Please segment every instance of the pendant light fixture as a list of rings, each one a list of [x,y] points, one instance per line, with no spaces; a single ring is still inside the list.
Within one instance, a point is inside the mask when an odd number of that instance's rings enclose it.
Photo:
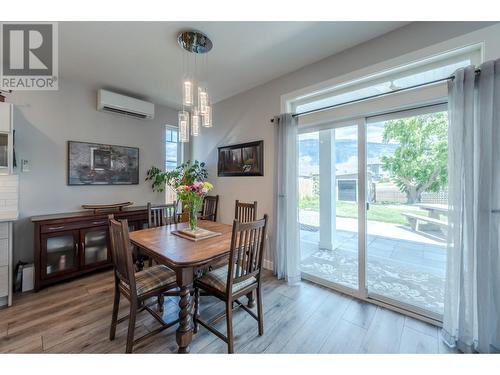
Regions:
[[[178,44],[185,52],[183,56],[182,106],[182,110],[178,113],[179,129],[179,140],[182,142],[189,142],[189,136],[198,136],[200,132],[200,125],[209,128],[213,126],[212,121],[212,110],[207,87],[208,71],[207,67],[208,65],[206,53],[212,49],[212,41],[204,34],[198,31],[186,31],[178,34]],[[205,71],[206,77],[200,74],[199,70]]]

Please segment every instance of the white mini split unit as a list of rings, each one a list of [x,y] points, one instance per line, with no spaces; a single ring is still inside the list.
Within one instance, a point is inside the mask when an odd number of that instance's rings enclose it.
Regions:
[[[127,96],[100,89],[97,94],[97,111],[110,112],[131,117],[143,119],[154,119],[154,105],[155,104]]]

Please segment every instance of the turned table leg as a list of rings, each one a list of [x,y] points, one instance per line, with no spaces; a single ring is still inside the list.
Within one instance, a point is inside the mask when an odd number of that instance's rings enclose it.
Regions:
[[[190,292],[190,287],[193,281],[193,268],[185,268],[177,271],[177,280],[180,290],[180,295],[179,308],[180,306],[179,317],[180,321],[179,326],[176,332],[176,339],[178,346],[178,353],[189,353],[190,350],[189,346],[192,340],[193,332],[193,321],[192,300]]]

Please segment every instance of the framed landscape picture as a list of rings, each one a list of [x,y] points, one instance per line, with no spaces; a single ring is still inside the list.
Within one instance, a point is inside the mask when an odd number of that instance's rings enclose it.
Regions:
[[[132,147],[110,145],[91,143],[72,141],[68,141],[68,185],[127,185],[138,184],[139,180],[139,149]]]
[[[218,176],[264,176],[263,163],[263,140],[253,142],[221,147],[218,148]]]

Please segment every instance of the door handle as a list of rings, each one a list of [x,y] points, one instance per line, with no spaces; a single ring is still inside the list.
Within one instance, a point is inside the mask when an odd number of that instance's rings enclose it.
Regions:
[[[370,203],[368,202],[366,202],[366,210],[367,212],[370,208]]]

